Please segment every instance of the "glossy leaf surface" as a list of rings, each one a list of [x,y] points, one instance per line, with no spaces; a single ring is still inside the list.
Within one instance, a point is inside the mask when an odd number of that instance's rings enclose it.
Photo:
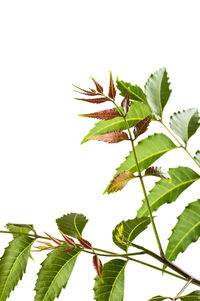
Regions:
[[[23,274],[25,273],[31,247],[35,239],[22,235],[16,237],[10,242],[8,247],[6,248],[4,253],[0,261],[0,300],[3,301],[7,300],[11,292],[22,278]]]
[[[117,117],[111,120],[103,120],[95,124],[95,125],[86,136],[93,136],[101,134],[112,131],[119,131],[127,129],[127,127],[122,117]],[[145,104],[141,102],[135,101],[136,102],[132,103],[129,111],[127,114],[126,118],[130,128],[132,127],[138,122],[143,119],[150,114],[151,114],[149,107]],[[84,138],[82,142],[83,143],[88,141],[90,139]]]
[[[174,261],[177,257],[180,252],[184,252],[191,243],[196,241],[199,239],[200,235],[200,199],[196,201],[189,204],[178,218],[178,222],[177,223],[172,231],[172,235],[170,236],[169,241],[166,252],[166,256],[170,261]]]
[[[124,270],[127,263],[126,261],[119,259],[114,259],[104,264],[102,274],[102,281],[97,277],[95,278],[94,293],[94,299],[97,301],[123,301],[124,295]]]
[[[117,246],[126,251],[127,251],[129,246],[127,243],[127,241],[131,242],[142,232],[147,228],[150,223],[150,218],[148,217],[144,217],[140,218],[130,219],[126,221],[123,221],[117,225],[115,229],[113,231],[113,241]]]
[[[145,86],[145,91],[148,103],[153,112],[154,112],[161,117],[162,117],[163,110],[170,96],[171,92],[170,88],[169,87],[170,85],[166,70],[165,68],[161,68],[153,74],[151,74],[151,75],[147,82]]]
[[[181,112],[174,113],[170,118],[170,126],[173,131],[183,140],[185,144],[187,144],[189,139],[197,130],[200,124],[199,121],[199,114],[197,109],[196,108],[192,108],[192,109],[185,110]]]
[[[186,189],[193,183],[199,179],[200,177],[196,172],[191,169],[187,167],[178,167],[176,168],[170,168],[168,173],[169,173],[171,180],[166,179],[162,179],[159,181],[155,183],[155,185],[148,195],[148,198],[151,208],[152,211],[156,211],[160,206],[166,203],[171,203],[175,201],[182,192]],[[139,210],[137,216],[140,217],[144,216],[148,216],[148,210],[146,204],[146,203],[143,199],[143,204]]]
[[[39,272],[35,288],[36,293],[34,301],[53,301],[57,297],[59,297],[61,290],[66,287],[76,261],[77,257],[80,253],[80,249],[76,249],[68,253],[64,252],[68,247],[65,245],[64,247],[62,246],[53,251],[48,254],[46,259],[43,261],[42,266]]]
[[[65,234],[76,238],[77,237],[81,236],[81,234],[84,228],[88,221],[84,215],[75,213],[69,213],[71,214],[64,215],[60,218],[56,219],[57,227],[58,225],[59,230]]]

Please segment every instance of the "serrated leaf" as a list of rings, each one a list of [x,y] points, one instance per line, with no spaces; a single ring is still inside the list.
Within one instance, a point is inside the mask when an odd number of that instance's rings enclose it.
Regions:
[[[8,230],[12,233],[13,233],[13,237],[16,237],[22,234],[16,234],[12,232],[24,233],[26,234],[30,232],[30,231],[34,231],[34,228],[32,224],[16,224],[8,223],[6,226]]]
[[[48,254],[46,259],[43,261],[42,266],[38,274],[38,277],[36,283],[35,289],[36,293],[34,301],[53,301],[57,297],[59,297],[61,290],[66,287],[76,261],[77,257],[81,251],[77,247],[76,249],[66,253],[67,246],[65,245],[57,248]]]
[[[195,290],[197,291],[194,291],[189,294],[184,296],[180,296],[179,299],[183,301],[200,301],[200,292],[199,290]]]
[[[110,78],[109,89],[108,96],[113,99],[115,99],[116,93],[116,92],[112,76],[112,74],[110,71]]]
[[[122,81],[117,78],[116,85],[117,83],[117,89],[121,92],[120,95],[125,96],[129,90],[130,94],[130,99],[136,100],[139,101],[146,102],[146,96],[143,91],[139,86],[135,85],[134,86],[127,82]]]
[[[152,119],[152,115],[149,115],[143,119],[136,124],[133,130],[134,135],[135,139],[142,134],[146,132],[150,123]]]
[[[157,210],[160,206],[166,203],[170,203],[174,202],[183,191],[189,187],[189,186],[200,178],[200,176],[195,172],[191,169],[187,167],[179,167],[175,168],[170,168],[168,172],[169,175],[171,179],[170,183],[168,179],[162,179],[159,181],[155,183],[155,185],[148,195],[148,199],[151,207],[152,212]],[[143,200],[143,204],[139,210],[137,216],[140,217],[144,216],[148,216],[148,211],[145,200]]]
[[[155,134],[144,139],[139,142],[135,148],[138,161],[140,168],[141,172],[142,171],[147,168],[151,165],[158,159],[167,152],[176,148],[177,148],[175,144],[165,135],[161,133],[162,134],[160,134],[155,133],[157,134]],[[133,173],[137,171],[137,169],[133,154],[133,152],[131,151],[124,162],[117,168],[117,172],[115,176],[122,172],[126,170],[131,172]],[[109,187],[107,187],[104,193],[107,192],[108,188]]]
[[[172,299],[173,298],[165,297],[159,295],[157,296],[156,296],[148,300],[149,301],[160,301],[168,299]]]
[[[133,173],[132,173],[128,171],[125,171],[120,173],[115,177],[114,178],[108,188],[108,194],[111,193],[113,193],[123,189],[131,179],[135,178],[134,177]]]
[[[128,262],[120,259],[114,259],[104,264],[102,274],[102,281],[98,278],[100,277],[95,277],[94,294],[94,299],[97,301],[123,301],[124,295],[124,270],[127,263]]]
[[[23,274],[25,273],[31,247],[34,241],[34,239],[24,235],[20,235],[12,240],[9,244],[4,253],[0,261],[0,300],[3,301],[7,300],[11,292],[22,278]]]
[[[87,139],[96,140],[109,143],[118,143],[124,140],[128,140],[129,138],[126,132],[120,131],[113,131],[111,132],[110,132],[98,135],[87,137]]]
[[[99,93],[103,93],[103,88],[92,76],[91,78],[93,81],[96,87],[96,89]]]
[[[189,204],[184,210],[178,218],[178,221],[174,228],[173,227],[172,233],[169,239],[169,241],[166,252],[166,256],[170,261],[174,261],[177,257],[180,252],[184,252],[191,243],[196,241],[199,239],[200,235],[200,199],[196,201]]]
[[[116,131],[119,130],[119,131],[127,129],[126,123],[125,123],[123,118],[121,117],[117,117],[113,119],[104,121],[105,120],[103,120],[95,124],[95,125],[90,131],[87,136],[93,136],[101,134],[112,131]],[[136,101],[132,103],[129,111],[127,114],[126,118],[130,128],[132,127],[138,122],[143,119],[151,113],[149,107],[145,104],[141,102]],[[85,138],[84,138],[82,142],[83,143],[89,141],[89,139]]]
[[[174,113],[170,118],[170,128],[187,144],[189,139],[197,130],[200,125],[199,120],[200,117],[199,116],[198,110],[195,108],[191,108],[193,109],[184,110],[181,112]]]
[[[171,91],[169,87],[170,85],[168,77],[166,70],[166,68],[161,68],[153,74],[151,74],[151,75],[147,82],[145,86],[145,92],[147,99],[147,101],[149,105],[153,112],[154,112],[162,118],[162,116],[163,110],[170,96],[171,92]]]
[[[92,99],[86,98],[76,98],[74,99],[79,100],[95,104],[97,104],[103,103],[109,100],[105,97],[100,97],[102,98],[90,98]]]
[[[79,116],[83,117],[87,117],[100,119],[105,120],[110,120],[116,117],[119,117],[120,115],[118,111],[114,109],[107,109],[109,110],[104,110],[97,112],[86,114],[80,114]]]
[[[195,154],[194,160],[195,159],[200,165],[200,151],[198,150]]]
[[[168,174],[163,170],[162,169],[161,167],[152,166],[148,168],[147,168],[145,172],[145,176],[155,176],[157,177],[169,179],[170,178]]]
[[[132,242],[139,234],[145,230],[150,223],[150,218],[148,217],[144,217],[140,218],[130,219],[126,221],[123,221],[117,225],[115,229],[113,231],[113,241],[117,246],[126,251],[127,251],[129,246],[127,243],[127,241]]]
[[[80,237],[83,230],[88,221],[84,215],[75,213],[69,213],[71,214],[64,215],[60,218],[56,219],[57,227],[58,225],[59,230],[65,234],[77,238],[75,237]]]

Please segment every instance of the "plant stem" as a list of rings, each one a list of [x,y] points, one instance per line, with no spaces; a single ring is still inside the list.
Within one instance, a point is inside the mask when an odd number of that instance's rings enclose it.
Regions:
[[[170,134],[177,142],[180,146],[182,148],[183,148],[190,157],[199,168],[200,168],[200,165],[194,158],[187,149],[187,147],[182,144],[176,137],[170,129],[164,124],[162,120],[158,120]]]
[[[191,277],[180,291],[173,299],[172,301],[174,301],[178,299],[182,294],[187,287],[188,287],[192,280]]]
[[[161,244],[157,229],[155,224],[151,209],[149,201],[147,195],[143,179],[139,165],[135,149],[134,142],[130,129],[129,125],[126,119],[126,116],[118,106],[115,102],[116,101],[112,100],[113,103],[116,107],[123,118],[126,125],[131,143],[132,147],[133,154],[136,165],[137,170],[140,181],[144,196],[148,211],[153,229],[156,239],[160,253],[161,257],[164,257],[164,253]]]

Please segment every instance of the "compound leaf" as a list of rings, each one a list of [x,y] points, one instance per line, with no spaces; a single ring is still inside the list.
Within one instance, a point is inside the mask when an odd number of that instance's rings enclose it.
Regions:
[[[140,218],[130,219],[126,221],[123,221],[117,225],[115,229],[113,231],[113,241],[117,246],[126,251],[127,251],[129,246],[127,243],[127,241],[131,242],[142,232],[146,229],[150,222],[150,218],[148,217],[144,217]]]
[[[171,92],[171,91],[169,87],[170,85],[168,77],[166,70],[166,68],[161,68],[153,74],[151,74],[151,75],[147,82],[145,86],[145,91],[148,103],[153,112],[154,112],[162,118],[162,116],[163,110],[170,96]]]
[[[93,136],[105,133],[112,131],[121,131],[127,129],[127,127],[122,117],[116,117],[111,120],[102,120],[95,124],[95,125],[86,136],[81,143],[83,144],[84,143],[90,140],[90,139],[85,138],[88,137]],[[130,128],[132,127],[141,120],[145,118],[147,116],[151,114],[151,111],[147,104],[140,102],[136,101],[132,103],[128,113],[127,114],[126,118]]]
[[[48,254],[46,259],[43,261],[42,266],[39,272],[35,288],[36,293],[34,301],[53,301],[57,297],[59,297],[61,290],[66,287],[76,261],[77,257],[81,251],[77,248],[69,252],[65,252],[68,247],[66,245],[57,248]]]
[[[197,291],[194,291],[189,294],[184,296],[180,296],[179,299],[183,301],[200,301],[200,292],[199,290],[195,290]]]
[[[94,299],[97,301],[123,301],[124,295],[124,270],[127,263],[128,262],[120,259],[114,259],[104,264],[102,274],[102,280],[97,276],[96,278],[95,276],[94,295]]]
[[[57,227],[58,225],[59,230],[65,234],[77,238],[75,237],[80,237],[83,230],[88,221],[84,215],[75,213],[69,213],[71,214],[64,215],[60,218],[56,219]]]
[[[178,218],[178,221],[174,228],[170,237],[166,252],[166,256],[170,261],[174,261],[177,257],[180,252],[184,252],[191,243],[197,241],[200,236],[200,199],[196,201],[189,204],[184,210]]]
[[[127,82],[122,81],[117,78],[116,85],[117,83],[117,89],[121,92],[120,95],[125,96],[129,90],[130,98],[130,99],[138,101],[146,102],[146,96],[143,91],[139,86],[135,85],[134,86]]]
[[[197,109],[195,108],[190,108],[192,109],[184,110],[181,112],[174,113],[170,118],[170,126],[173,131],[187,144],[189,139],[197,130],[200,124],[199,121],[199,114]]]
[[[3,301],[7,300],[11,292],[22,278],[23,274],[25,273],[31,247],[34,241],[34,239],[24,235],[21,235],[16,237],[10,242],[8,247],[6,248],[4,253],[0,261],[0,300]]]
[[[160,206],[166,203],[171,203],[175,201],[182,192],[186,189],[193,183],[200,178],[200,176],[195,172],[191,169],[187,167],[178,167],[176,168],[170,168],[168,173],[171,179],[170,181],[167,179],[162,179],[159,181],[155,183],[155,185],[148,195],[148,198],[151,208],[152,211],[156,211]],[[140,217],[144,216],[148,216],[148,211],[145,200],[143,200],[143,204],[139,210],[137,216]]]
[[[146,138],[140,141],[135,148],[138,161],[140,168],[141,171],[149,167],[154,162],[167,152],[178,147],[165,135],[161,133],[162,134],[156,134],[149,136]],[[124,171],[129,171],[133,173],[137,171],[137,169],[133,154],[133,152],[131,151],[124,162],[117,168],[117,172],[114,177],[118,175],[120,173]],[[104,192],[105,194],[108,190],[108,186]]]

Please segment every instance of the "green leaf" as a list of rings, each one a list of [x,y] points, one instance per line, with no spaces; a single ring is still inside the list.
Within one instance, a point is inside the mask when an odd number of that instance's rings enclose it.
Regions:
[[[42,266],[38,274],[38,277],[35,288],[36,293],[34,301],[53,301],[57,297],[59,297],[61,290],[66,287],[76,261],[77,257],[81,251],[78,248],[68,253],[60,253],[69,248],[65,245],[58,248],[54,250],[48,254],[46,259],[43,261]]]
[[[145,230],[150,223],[150,218],[148,217],[144,217],[140,218],[130,219],[126,221],[123,221],[117,225],[115,229],[113,231],[113,242],[122,249],[126,251],[127,251],[129,246],[127,245],[127,241],[132,242],[139,234]]]
[[[14,224],[10,223],[6,225],[7,229],[12,233],[15,232],[22,233],[26,233],[27,235],[30,231],[34,231],[34,228],[32,224]],[[14,233],[13,236],[16,237],[22,234],[16,234]]]
[[[195,172],[191,169],[187,167],[178,167],[176,168],[170,168],[168,173],[171,179],[170,181],[167,179],[162,179],[159,181],[155,183],[155,185],[148,195],[148,199],[151,207],[152,212],[157,210],[160,206],[166,203],[171,203],[175,201],[182,192],[186,189],[194,182],[200,178],[200,176]],[[137,216],[140,217],[144,216],[148,216],[148,211],[145,200],[143,200],[143,204],[139,210]]]
[[[103,281],[100,280],[98,276],[96,278],[95,276],[94,295],[94,299],[98,301],[123,301],[124,295],[124,270],[127,263],[128,262],[120,259],[114,259],[104,264],[103,269],[102,277]]]
[[[95,124],[95,125],[89,132],[86,136],[88,137],[97,135],[105,133],[112,131],[121,131],[127,129],[127,127],[122,117],[117,117],[110,120],[102,120]],[[129,111],[127,114],[126,118],[130,128],[137,124],[139,121],[143,119],[150,114],[151,114],[151,110],[149,108],[147,104],[140,102],[136,101],[131,103],[131,106]],[[81,143],[83,143],[82,144],[90,140],[85,137]]]
[[[168,297],[164,297],[159,295],[157,296],[156,296],[148,300],[149,301],[160,301],[168,299],[172,299]]]
[[[58,225],[59,230],[65,234],[76,238],[77,237],[81,236],[81,234],[84,228],[88,221],[84,215],[75,213],[69,213],[71,214],[64,215],[60,218],[56,219],[57,227]]]
[[[195,159],[200,165],[200,151],[198,150],[195,154],[194,160]]]
[[[200,236],[200,199],[196,201],[189,204],[178,218],[178,221],[174,228],[170,237],[166,252],[166,256],[170,261],[174,261],[177,257],[180,252],[184,252],[191,243],[197,241]]]
[[[170,96],[171,92],[171,91],[169,87],[170,85],[168,77],[166,70],[166,68],[161,68],[153,74],[151,74],[151,75],[147,82],[145,86],[145,91],[148,103],[153,112],[154,112],[162,118],[162,116],[163,110]]]
[[[125,97],[129,89],[130,96],[130,100],[131,99],[139,101],[146,102],[146,96],[143,91],[139,86],[135,85],[134,86],[127,82],[121,81],[117,78],[116,82],[117,86],[117,89],[121,92],[120,95]]]
[[[185,301],[200,301],[200,292],[199,290],[195,290],[197,291],[194,291],[187,295],[179,297],[180,300]]]
[[[34,239],[27,236],[22,235],[15,238],[10,242],[8,247],[6,248],[4,253],[0,261],[0,301],[6,301],[9,296],[11,292],[22,278],[22,277],[25,272],[30,252],[31,247],[34,241]]]
[[[197,130],[200,124],[199,121],[199,116],[198,109],[194,108],[190,108],[192,109],[184,110],[181,112],[174,113],[170,118],[170,128],[187,144],[189,139]]]
[[[151,165],[158,159],[167,152],[176,148],[178,147],[165,135],[161,133],[161,134],[155,133],[157,134],[155,134],[144,139],[139,142],[135,148],[138,161],[140,168],[141,171],[147,168]],[[133,154],[133,152],[131,151],[124,162],[117,168],[117,172],[114,176],[114,177],[120,173],[121,172],[125,171],[129,171],[133,173],[137,171],[137,169]],[[104,192],[105,194],[108,190],[108,186]]]

